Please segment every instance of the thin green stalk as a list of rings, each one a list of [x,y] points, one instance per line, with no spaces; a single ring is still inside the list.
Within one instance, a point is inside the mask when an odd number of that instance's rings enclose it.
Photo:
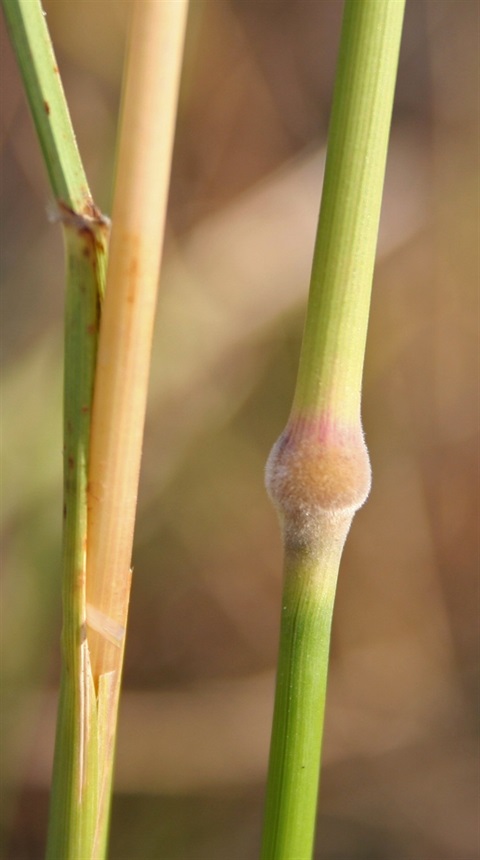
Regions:
[[[343,548],[355,512],[366,500],[370,486],[370,464],[362,432],[360,412],[361,385],[373,268],[404,7],[404,0],[346,0],[329,136],[327,162],[297,383],[291,414],[286,427],[271,452],[266,471],[267,489],[280,514],[285,552],[280,645],[261,860],[309,860],[313,851],[331,624],[338,571]]]
[[[95,207],[80,159],[56,62],[41,5],[37,0],[3,0],[4,12],[43,154],[63,231],[66,257],[66,290],[64,374],[64,489],[62,674],[49,824],[48,855],[51,859],[89,858],[97,825],[98,775],[97,711],[86,641],[85,561],[87,541],[87,475],[91,414],[101,298],[104,291],[108,238],[108,223]]]
[[[89,215],[92,199],[78,150],[59,73],[44,14],[39,0],[1,0],[10,36],[20,70],[54,196],[75,212]]]
[[[86,607],[85,568],[87,537],[87,484],[91,411],[99,318],[99,296],[103,290],[103,266],[106,255],[106,235],[99,222],[95,230],[79,231],[67,228],[67,286],[65,320],[64,419],[64,506],[62,672],[50,809],[47,857],[51,860],[61,857],[76,860],[81,857],[90,858],[97,825],[99,768],[97,707],[86,641]]]

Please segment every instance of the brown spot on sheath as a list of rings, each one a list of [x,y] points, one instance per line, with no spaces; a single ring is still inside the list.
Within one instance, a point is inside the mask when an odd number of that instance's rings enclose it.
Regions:
[[[138,257],[134,256],[129,266],[128,273],[128,288],[126,298],[127,303],[133,304],[136,298],[137,290],[137,284],[139,273],[139,264]]]
[[[81,409],[82,414],[88,414],[90,411],[90,406],[88,405],[84,405]]]
[[[58,215],[63,224],[76,230],[79,235],[87,235],[96,242],[97,240],[96,234],[100,235],[104,241],[100,241],[102,249],[109,235],[110,222],[108,218],[101,213],[94,203],[90,195],[85,191],[83,202],[79,209],[75,210],[66,203],[60,199],[57,199]]]
[[[73,470],[75,463],[74,457],[71,455],[69,455],[67,461],[69,470]]]
[[[91,506],[91,500],[99,501],[101,500],[101,496],[97,494],[94,490],[95,484],[92,485],[92,481],[88,481],[86,486],[87,500],[87,505]]]
[[[84,238],[88,241],[91,241],[92,231],[91,227],[87,224],[83,223],[78,226],[78,234]]]
[[[100,210],[96,205],[90,195],[86,194],[83,206],[83,214],[87,216],[91,219],[102,224],[107,225],[108,221],[103,215]]]
[[[96,322],[92,323],[91,323],[86,327],[86,331],[89,336],[94,335],[97,333],[98,327]]]
[[[50,108],[49,104],[45,99],[44,101],[44,108],[47,115],[51,114],[50,113]]]

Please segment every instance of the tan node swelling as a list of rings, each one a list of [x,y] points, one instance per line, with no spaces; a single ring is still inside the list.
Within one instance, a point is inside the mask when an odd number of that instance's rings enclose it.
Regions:
[[[286,534],[297,542],[308,543],[325,524],[325,520],[350,522],[354,514],[367,500],[371,484],[371,472],[368,452],[361,433],[354,437],[348,446],[314,438],[311,434],[303,435],[290,432],[288,426],[273,447],[266,465],[266,489],[280,515]]]

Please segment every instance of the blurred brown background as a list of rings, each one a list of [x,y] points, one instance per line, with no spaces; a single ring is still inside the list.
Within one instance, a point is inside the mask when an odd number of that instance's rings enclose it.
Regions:
[[[167,242],[162,275],[134,557],[134,578],[118,748],[110,855],[113,860],[249,860],[258,856],[278,631],[281,553],[277,523],[262,486],[267,452],[286,422],[294,384],[318,206],[342,6],[341,0],[195,0],[191,5],[173,170]],[[478,273],[479,15],[475,0],[408,0],[365,369],[364,423],[375,475],[371,499],[355,520],[342,566],[335,616],[316,857],[327,860],[475,860],[479,857],[478,772],[477,401]],[[7,860],[34,860],[43,857],[59,665],[63,262],[60,232],[45,216],[50,192],[2,20],[1,40],[2,266],[2,712],[3,852]],[[128,1],[48,0],[45,7],[85,165],[98,206],[110,212],[114,146]]]

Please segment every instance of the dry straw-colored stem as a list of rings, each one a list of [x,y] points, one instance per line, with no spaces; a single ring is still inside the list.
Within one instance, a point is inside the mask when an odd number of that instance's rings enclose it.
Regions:
[[[92,419],[88,499],[87,606],[88,637],[93,675],[96,686],[101,675],[119,669],[121,662],[121,633],[125,629],[130,585],[130,566],[158,277],[166,210],[180,71],[187,7],[187,0],[136,0],[133,13],[130,53],[124,101],[105,300],[103,305]]]
[[[102,313],[94,392],[89,459],[87,501],[86,613],[89,660],[98,705],[99,791],[99,821],[107,821],[112,773],[117,714],[131,578],[130,569],[156,297],[165,222],[181,64],[188,0],[136,0],[133,9],[129,54],[124,94],[113,213],[113,222],[105,296]],[[101,856],[104,825],[94,846],[94,856]]]

